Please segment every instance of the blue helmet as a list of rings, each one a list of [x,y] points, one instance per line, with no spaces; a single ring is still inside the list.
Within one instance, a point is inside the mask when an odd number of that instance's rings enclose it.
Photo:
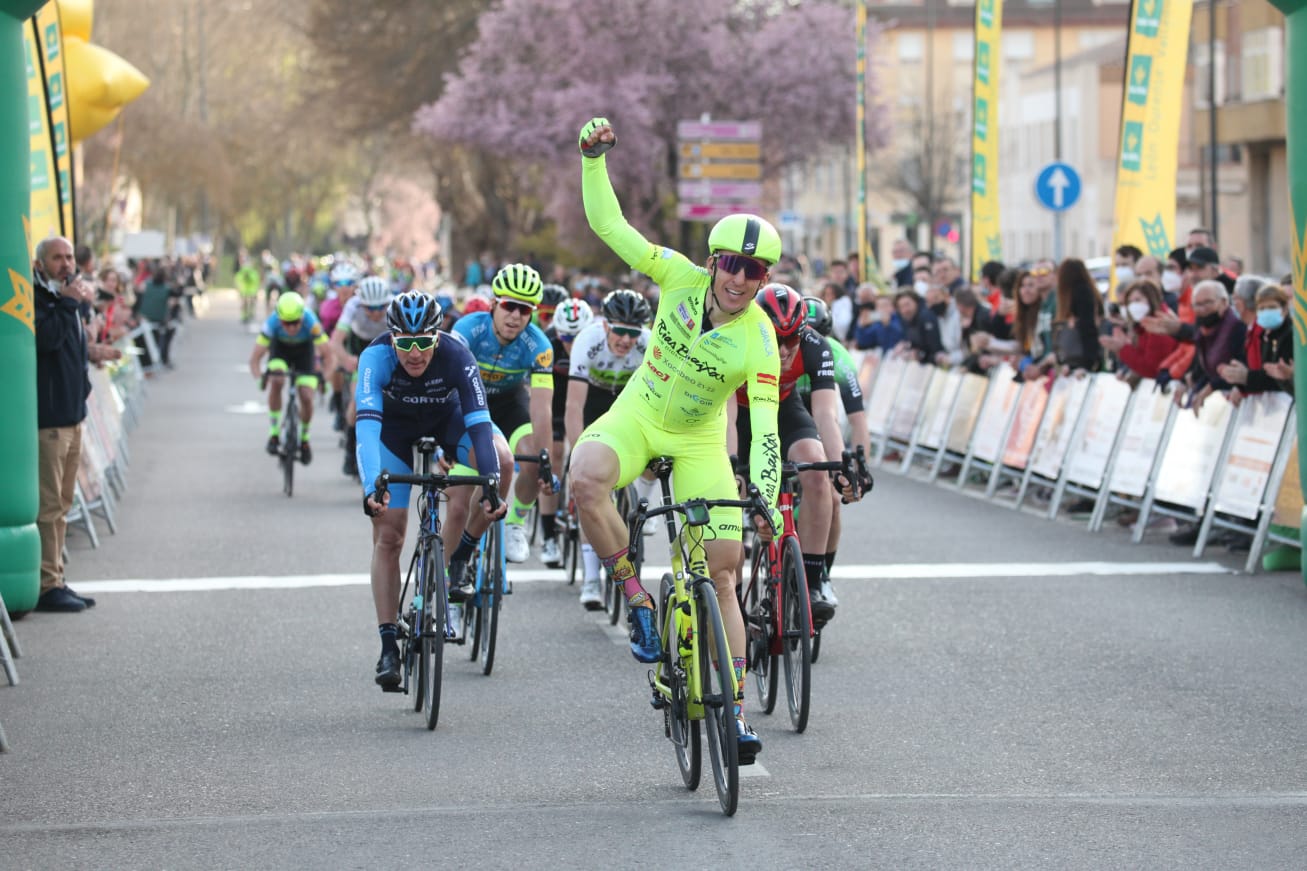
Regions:
[[[387,313],[387,325],[392,332],[416,335],[434,333],[441,321],[443,315],[441,307],[438,302],[422,291],[411,290],[398,295],[392,300]]]

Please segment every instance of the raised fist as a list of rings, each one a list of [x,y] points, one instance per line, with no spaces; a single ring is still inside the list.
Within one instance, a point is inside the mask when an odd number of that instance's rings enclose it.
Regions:
[[[615,134],[609,121],[605,118],[596,117],[587,122],[580,132],[578,143],[582,155],[589,158],[597,158],[613,147],[616,141]]]

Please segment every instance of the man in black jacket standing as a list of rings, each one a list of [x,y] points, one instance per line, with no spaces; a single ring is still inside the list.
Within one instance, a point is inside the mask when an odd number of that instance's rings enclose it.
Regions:
[[[81,451],[81,424],[86,416],[90,382],[87,371],[88,345],[81,317],[81,306],[94,297],[94,288],[76,274],[73,245],[65,238],[51,237],[38,244],[33,265],[34,283],[34,323],[37,353],[38,470],[40,500],[37,522],[41,543],[40,595],[35,610],[73,613],[94,605],[94,601],[77,595],[64,584],[62,554],[68,513],[72,505]]]

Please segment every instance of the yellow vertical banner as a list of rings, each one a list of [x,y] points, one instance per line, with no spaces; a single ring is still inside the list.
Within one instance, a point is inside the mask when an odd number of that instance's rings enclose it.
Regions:
[[[34,17],[38,48],[38,57],[45,83],[47,117],[55,164],[55,179],[58,191],[62,226],[61,235],[76,241],[75,222],[73,164],[63,37],[58,4],[52,0],[42,7]]]
[[[57,167],[47,111],[46,82],[39,56],[40,52],[35,19],[29,19],[23,25],[23,37],[27,85],[27,98],[26,102],[30,144],[30,235],[33,242],[62,233],[62,217],[57,176]]]
[[[1002,0],[979,0],[975,7],[973,82],[973,124],[971,192],[971,281],[979,281],[982,264],[990,260],[1002,260],[998,191],[999,131],[998,103],[1001,48]]]
[[[1189,0],[1134,0],[1131,10],[1126,63],[1126,77],[1122,103],[1120,151],[1117,170],[1112,250],[1129,243],[1164,261],[1175,241],[1175,214],[1178,149],[1192,8]]]

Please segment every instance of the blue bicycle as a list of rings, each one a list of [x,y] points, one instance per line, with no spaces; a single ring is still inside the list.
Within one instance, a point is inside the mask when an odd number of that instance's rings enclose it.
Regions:
[[[435,729],[438,720],[442,681],[443,647],[446,642],[463,643],[449,609],[444,551],[439,514],[439,503],[446,488],[467,485],[480,485],[493,505],[498,505],[498,476],[448,475],[432,472],[432,458],[436,448],[436,439],[427,437],[416,442],[420,458],[418,474],[396,475],[383,471],[376,481],[376,498],[382,498],[391,483],[420,486],[418,539],[400,595],[397,623],[403,673],[402,683],[393,690],[409,694],[410,683],[414,683],[414,710],[424,712],[428,729]]]

